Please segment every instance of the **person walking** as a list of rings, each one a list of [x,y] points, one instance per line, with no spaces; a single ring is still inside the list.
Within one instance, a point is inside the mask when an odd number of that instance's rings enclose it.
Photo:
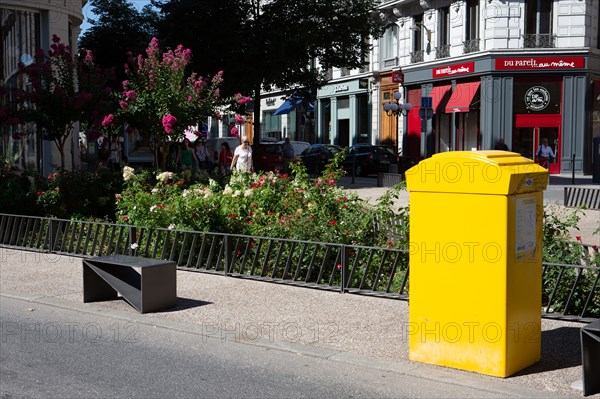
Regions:
[[[183,175],[187,179],[191,178],[192,170],[194,164],[194,160],[198,161],[196,155],[190,145],[189,139],[185,138],[182,143],[177,155],[177,162]]]
[[[219,171],[224,174],[230,173],[230,165],[232,164],[233,156],[230,149],[229,145],[226,141],[221,144],[221,149],[219,155]]]
[[[505,138],[499,138],[494,148],[494,150],[498,150],[507,151],[509,150],[507,145],[505,144],[504,139]]]
[[[202,138],[199,138],[195,143],[195,154],[198,161],[198,165],[199,169],[204,170],[209,169],[209,164],[208,153],[205,147],[204,146],[204,142]]]
[[[233,159],[231,163],[231,170],[236,169],[237,171],[248,172],[254,172],[252,156],[252,150],[247,136],[242,136],[242,144],[240,145],[234,150]]]
[[[286,137],[282,148],[283,150],[283,173],[289,173],[289,165],[293,160],[295,156],[293,146],[291,145],[289,137]]]
[[[555,158],[555,154],[552,148],[548,144],[548,139],[544,138],[536,153],[537,160],[539,165],[547,169],[549,168],[549,158]]]

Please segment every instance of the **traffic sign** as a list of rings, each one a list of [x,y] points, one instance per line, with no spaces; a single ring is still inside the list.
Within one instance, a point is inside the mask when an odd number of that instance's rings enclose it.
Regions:
[[[421,107],[424,108],[432,108],[432,97],[421,97]]]

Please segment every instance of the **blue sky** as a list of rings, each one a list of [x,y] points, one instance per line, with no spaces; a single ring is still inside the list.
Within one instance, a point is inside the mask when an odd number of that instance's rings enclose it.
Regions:
[[[88,22],[88,17],[94,18],[94,14],[91,11],[90,1],[84,6],[82,11],[84,19],[80,29],[82,34],[91,26]],[[150,3],[150,0],[128,0],[129,3],[133,4],[136,9],[140,10],[146,5]]]

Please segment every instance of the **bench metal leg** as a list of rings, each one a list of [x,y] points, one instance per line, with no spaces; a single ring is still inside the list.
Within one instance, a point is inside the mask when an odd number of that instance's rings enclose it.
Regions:
[[[117,291],[94,271],[86,261],[83,261],[83,299],[84,303],[99,301],[114,300],[118,298]]]
[[[600,392],[600,320],[597,320],[580,329],[581,335],[582,366],[583,368],[583,392],[584,396],[592,395]]]

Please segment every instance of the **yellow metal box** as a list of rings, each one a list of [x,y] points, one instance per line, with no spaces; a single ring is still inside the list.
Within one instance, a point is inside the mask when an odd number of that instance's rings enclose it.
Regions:
[[[460,151],[436,154],[406,172],[407,187],[410,192],[410,225],[409,356],[411,360],[456,368],[505,378],[538,361],[541,351],[541,270],[543,195],[548,179],[547,170],[516,153],[501,151],[468,152]]]

